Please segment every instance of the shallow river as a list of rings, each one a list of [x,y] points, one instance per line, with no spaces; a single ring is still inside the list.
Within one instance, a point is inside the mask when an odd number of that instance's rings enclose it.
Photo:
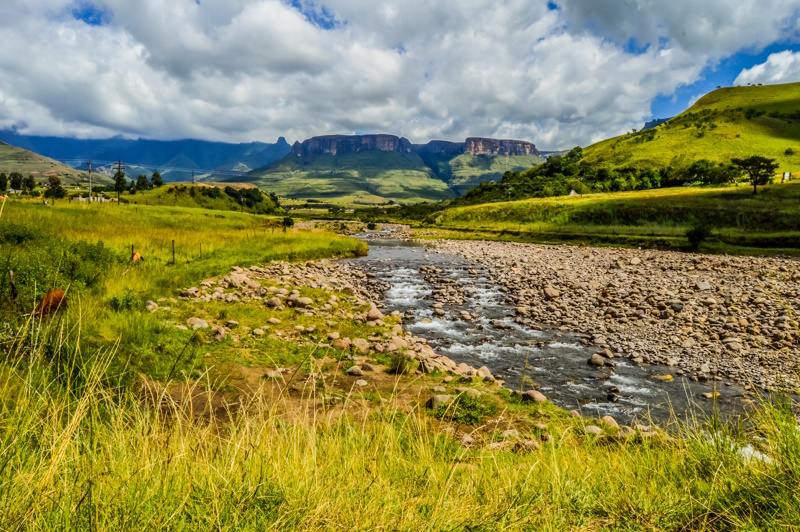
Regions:
[[[404,327],[416,336],[425,338],[436,351],[459,363],[464,362],[475,367],[485,366],[510,389],[531,388],[531,382],[554,403],[567,409],[577,409],[590,416],[609,414],[621,422],[652,420],[662,425],[669,420],[673,411],[680,420],[713,412],[715,404],[701,396],[716,389],[722,394],[716,404],[724,418],[741,412],[744,391],[736,385],[728,386],[713,381],[702,383],[676,376],[673,382],[659,381],[655,377],[671,373],[669,368],[659,366],[643,367],[624,359],[614,358],[615,368],[594,368],[586,363],[594,350],[581,344],[580,337],[556,330],[534,330],[516,325],[514,308],[504,302],[504,295],[488,278],[484,269],[464,258],[435,252],[415,243],[396,240],[370,240],[369,256],[352,261],[364,270],[375,273],[378,278],[391,284],[382,301],[389,311],[396,310],[414,317],[404,319]],[[432,288],[419,271],[422,266],[435,266],[444,270],[446,276],[465,290],[466,298],[462,305],[445,305],[446,316],[438,317],[433,312]],[[472,321],[460,320],[462,309],[479,318]],[[468,273],[474,269],[479,275]]]

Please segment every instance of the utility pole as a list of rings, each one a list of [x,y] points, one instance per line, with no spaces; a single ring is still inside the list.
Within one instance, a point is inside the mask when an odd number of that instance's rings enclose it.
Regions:
[[[89,179],[89,203],[93,202],[92,201],[92,182],[91,178],[92,172],[92,164],[91,160],[86,163],[88,165]]]
[[[117,175],[123,175],[122,172],[123,171],[122,169],[121,160],[118,160],[117,169]],[[118,197],[118,207],[120,204],[120,193],[121,192],[117,191]]]
[[[196,185],[195,175],[195,171],[193,169],[192,172],[192,184],[195,185]]]

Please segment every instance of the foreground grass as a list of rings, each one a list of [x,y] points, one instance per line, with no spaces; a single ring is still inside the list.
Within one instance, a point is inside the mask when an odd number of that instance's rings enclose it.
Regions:
[[[72,371],[56,370],[42,348],[18,357],[31,339],[24,334],[8,345],[0,371],[0,523],[2,530],[128,529],[213,530],[294,529],[493,530],[727,530],[796,529],[800,519],[800,432],[792,412],[774,406],[753,417],[750,434],[712,426],[705,431],[680,430],[681,439],[659,439],[636,443],[583,435],[576,423],[551,413],[555,439],[541,450],[530,454],[462,448],[419,407],[401,408],[393,401],[363,414],[364,395],[352,392],[338,409],[324,407],[310,388],[308,399],[291,415],[281,414],[284,399],[255,394],[244,405],[232,406],[227,420],[192,415],[190,404],[177,402],[164,392],[143,395],[110,387],[101,375],[114,352],[81,353],[62,344],[60,354]],[[56,325],[42,332],[53,341],[60,333]],[[540,416],[533,407],[527,415]]]
[[[439,213],[428,227],[466,238],[484,237],[519,240],[582,243],[596,245],[658,246],[664,248],[684,248],[689,246],[684,233],[699,224],[712,228],[713,236],[702,249],[707,252],[796,254],[800,244],[800,183],[763,187],[756,197],[746,187],[713,189],[701,188],[673,188],[644,191],[539,199],[487,204],[449,209]]]

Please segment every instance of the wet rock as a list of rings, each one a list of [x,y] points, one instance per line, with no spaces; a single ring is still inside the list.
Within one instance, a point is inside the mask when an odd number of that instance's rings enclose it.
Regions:
[[[598,353],[594,353],[588,361],[588,364],[597,367],[602,367],[606,365],[606,359]]]

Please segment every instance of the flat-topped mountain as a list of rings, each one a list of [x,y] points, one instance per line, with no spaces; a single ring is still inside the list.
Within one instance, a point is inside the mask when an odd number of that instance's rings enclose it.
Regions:
[[[407,139],[388,134],[378,134],[376,135],[362,135],[356,136],[334,135],[314,137],[301,143],[297,142],[293,145],[291,154],[298,157],[303,157],[326,154],[337,155],[374,150],[387,152],[412,153],[412,146]]]
[[[411,202],[452,198],[483,181],[499,180],[506,171],[519,171],[527,169],[543,161],[541,154],[531,142],[516,140],[503,140],[473,137],[461,142],[435,140],[419,145],[412,145],[406,138],[384,134],[372,135],[332,135],[316,137],[294,144],[290,154],[241,178],[230,180],[252,182],[287,197],[328,200],[337,199],[356,203]]]
[[[535,145],[527,141],[513,140],[502,140],[487,138],[480,138],[474,137],[466,139],[465,148],[465,153],[472,155],[497,155],[520,156],[541,156]]]

